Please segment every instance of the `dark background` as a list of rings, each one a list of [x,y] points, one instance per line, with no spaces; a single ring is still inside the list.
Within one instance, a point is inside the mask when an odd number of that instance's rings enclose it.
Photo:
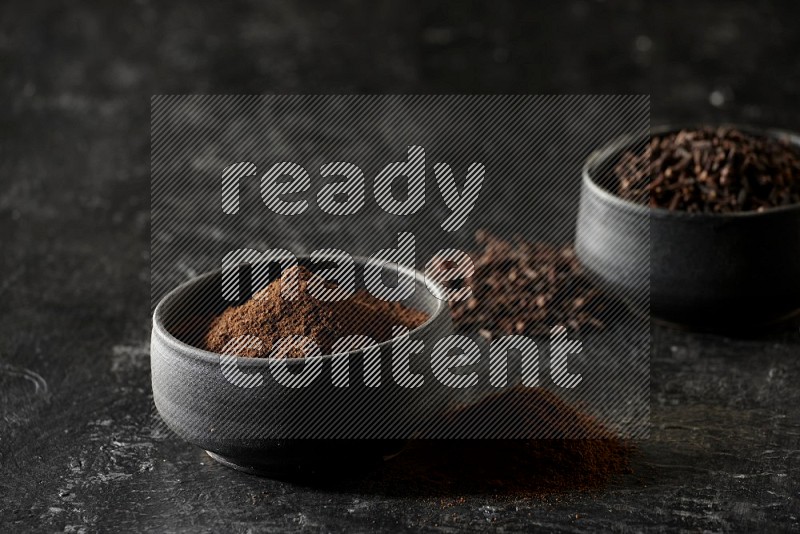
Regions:
[[[249,531],[488,528],[565,530],[628,529],[790,530],[800,528],[800,388],[800,336],[796,324],[757,338],[739,339],[653,327],[651,439],[641,444],[634,471],[598,494],[569,494],[542,501],[472,496],[443,506],[440,499],[426,496],[398,498],[310,488],[245,476],[214,464],[199,450],[152,429],[148,355],[149,317],[149,106],[152,93],[650,93],[653,123],[729,120],[800,129],[800,11],[795,2],[640,2],[631,1],[495,2],[286,2],[154,3],[6,1],[0,8],[0,415],[0,523],[2,530],[86,531],[153,528]]]

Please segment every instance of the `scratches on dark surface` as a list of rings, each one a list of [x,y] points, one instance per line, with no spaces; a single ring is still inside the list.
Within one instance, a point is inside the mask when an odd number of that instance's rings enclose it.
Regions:
[[[26,369],[8,364],[0,363],[0,375],[4,375],[7,377],[24,379],[32,385],[34,389],[33,391],[34,395],[48,396],[48,388],[47,383],[43,377],[37,373],[28,369]]]

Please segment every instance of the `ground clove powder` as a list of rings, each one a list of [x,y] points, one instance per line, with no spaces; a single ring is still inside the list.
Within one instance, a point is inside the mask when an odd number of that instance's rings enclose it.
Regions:
[[[489,495],[513,498],[542,498],[571,492],[600,490],[618,477],[633,472],[631,461],[636,451],[633,443],[619,438],[595,418],[574,407],[544,389],[516,387],[490,396],[476,404],[455,410],[441,420],[441,430],[458,434],[482,421],[501,415],[535,429],[551,439],[423,439],[411,441],[404,450],[363,483],[365,489],[396,495],[426,495],[459,498],[468,495]]]
[[[365,290],[357,290],[349,299],[332,302],[321,301],[309,294],[308,287],[313,272],[303,267],[293,267],[242,305],[229,308],[213,320],[205,337],[204,343],[207,350],[220,353],[230,341],[240,336],[249,335],[258,337],[263,343],[262,351],[244,350],[236,354],[245,357],[266,357],[280,339],[293,335],[307,336],[319,346],[323,354],[330,354],[335,340],[348,335],[365,335],[378,342],[389,341],[392,337],[392,328],[398,325],[412,330],[427,321],[428,314],[396,302],[390,302],[377,299]],[[297,273],[299,294],[293,299],[283,299],[281,290],[289,275]],[[303,351],[294,349],[285,356],[292,357],[303,357]]]

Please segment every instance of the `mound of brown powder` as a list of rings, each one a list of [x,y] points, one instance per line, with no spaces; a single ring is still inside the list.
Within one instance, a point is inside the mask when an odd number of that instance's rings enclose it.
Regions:
[[[619,438],[596,419],[544,390],[517,387],[488,397],[477,404],[456,410],[440,421],[445,433],[459,434],[475,425],[477,421],[490,421],[499,416],[524,426],[530,434],[546,436],[552,439],[445,439],[412,441],[399,455],[387,462],[383,468],[365,483],[366,488],[392,494],[438,495],[455,498],[472,494],[503,496],[514,498],[542,498],[574,491],[590,491],[602,489],[616,477],[632,472],[631,459],[635,451],[634,444]]]
[[[359,290],[346,300],[332,302],[320,301],[309,294],[308,285],[313,273],[304,267],[296,267],[284,272],[282,276],[257,293],[248,301],[240,306],[229,308],[213,320],[204,341],[206,349],[215,352],[222,352],[227,343],[240,336],[249,335],[259,337],[263,344],[262,351],[246,350],[236,354],[247,357],[266,357],[280,339],[294,335],[306,336],[315,342],[324,354],[330,354],[335,340],[348,335],[365,335],[380,343],[392,339],[392,328],[399,325],[413,330],[429,319],[426,313],[407,307],[397,302],[389,302],[377,299],[365,290]],[[289,275],[297,273],[299,291],[295,299],[282,298],[281,290]],[[304,352],[295,348],[286,355],[292,357],[302,357]]]

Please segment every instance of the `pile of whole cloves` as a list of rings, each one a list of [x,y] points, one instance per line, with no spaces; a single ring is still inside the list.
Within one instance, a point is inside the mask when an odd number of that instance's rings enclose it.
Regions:
[[[652,137],[645,150],[625,152],[614,169],[618,180],[618,194],[626,199],[658,207],[695,213],[727,213],[745,211],[762,211],[769,208],[800,203],[800,151],[785,140],[748,134],[732,128],[722,127],[682,131]]]
[[[485,231],[478,231],[475,239],[484,250],[472,256],[475,269],[473,276],[466,280],[472,290],[472,298],[452,303],[452,315],[457,328],[462,331],[475,330],[482,336],[490,339],[501,334],[518,334],[534,336],[547,336],[553,326],[563,326],[574,331],[603,328],[602,313],[610,303],[583,273],[572,246],[558,247],[543,243],[532,243],[520,239],[510,242],[498,238]]]

